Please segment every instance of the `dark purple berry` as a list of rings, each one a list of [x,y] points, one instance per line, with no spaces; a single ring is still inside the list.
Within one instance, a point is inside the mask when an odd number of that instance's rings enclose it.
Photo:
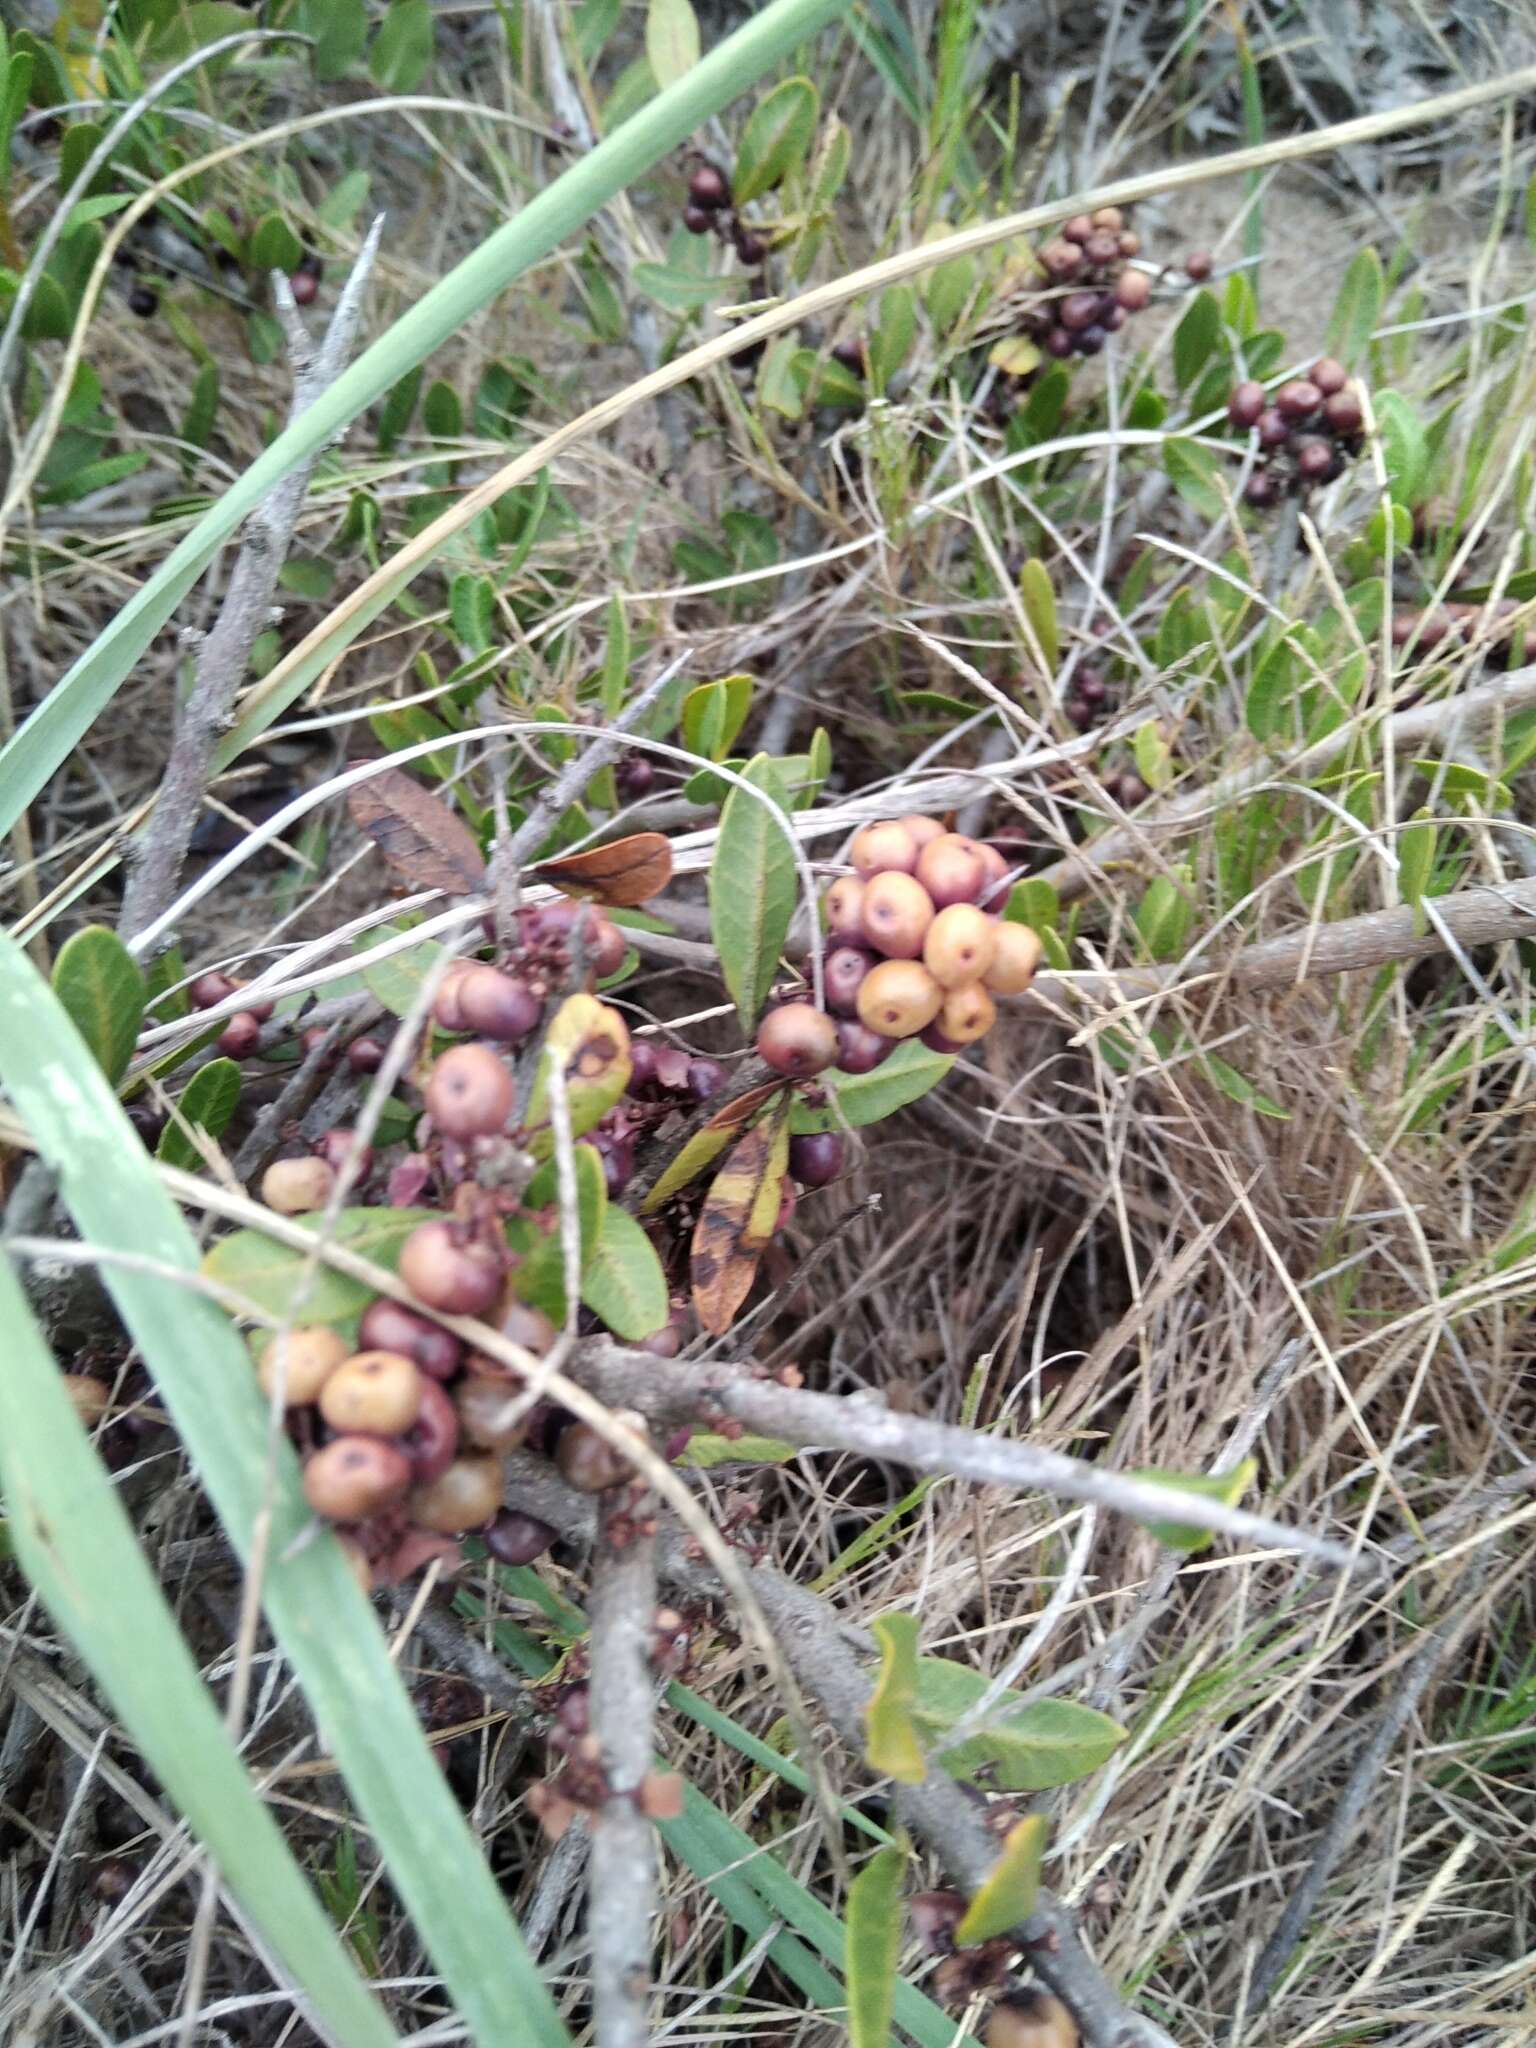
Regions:
[[[898,1041],[883,1035],[855,1020],[836,1019],[838,1046],[836,1065],[842,1071],[852,1075],[860,1075],[873,1071],[894,1051]]]
[[[720,1062],[709,1058],[699,1058],[690,1061],[687,1072],[687,1091],[695,1101],[702,1103],[713,1099],[725,1085],[728,1077],[726,1070]]]
[[[844,1169],[844,1141],[835,1133],[799,1135],[791,1138],[789,1152],[789,1171],[792,1178],[806,1188],[823,1188],[840,1177]]]
[[[1361,432],[1364,416],[1360,400],[1352,393],[1341,390],[1328,395],[1325,405],[1325,416],[1328,426],[1335,432],[1349,437]]]
[[[636,801],[648,794],[655,783],[655,766],[645,755],[632,753],[621,759],[615,770],[615,781],[620,796],[626,801]]]
[[[1266,449],[1272,449],[1283,445],[1289,438],[1290,426],[1284,415],[1274,408],[1268,408],[1261,414],[1256,424],[1260,446]]]
[[[840,943],[829,948],[824,963],[824,983],[827,1008],[837,1016],[848,1017],[856,1015],[858,991],[866,975],[879,957],[866,948]]]
[[[1250,429],[1257,425],[1266,408],[1267,398],[1264,387],[1256,381],[1250,380],[1237,384],[1229,397],[1227,410],[1230,423],[1242,429]]]
[[[1063,326],[1053,326],[1046,334],[1044,344],[1048,354],[1059,359],[1068,357],[1073,353],[1075,346],[1075,335]]]
[[[710,233],[713,229],[715,222],[715,216],[713,211],[689,204],[683,211],[683,224],[689,233],[699,235]]]
[[[1203,282],[1211,276],[1214,266],[1213,259],[1210,253],[1203,250],[1190,251],[1185,257],[1183,265],[1186,276],[1193,282]]]
[[[1279,487],[1275,479],[1266,472],[1258,471],[1250,478],[1245,488],[1244,496],[1247,503],[1256,509],[1267,509],[1276,503],[1280,494]]]
[[[1307,420],[1321,408],[1324,394],[1308,379],[1294,379],[1279,388],[1275,399],[1276,407],[1292,425]]]
[[[656,1048],[650,1041],[636,1038],[630,1041],[630,1074],[626,1092],[631,1096],[638,1096],[656,1080]]]
[[[158,293],[151,287],[145,284],[136,284],[130,292],[128,301],[131,312],[139,318],[146,319],[153,317],[157,313],[159,302]]]
[[[1300,476],[1308,482],[1319,482],[1324,479],[1334,459],[1332,447],[1328,442],[1319,438],[1304,439],[1296,452],[1297,469]]]
[[[733,236],[736,253],[742,264],[750,269],[760,267],[767,259],[768,245],[762,238],[738,225]]]
[[[524,1566],[532,1563],[553,1545],[558,1536],[557,1530],[536,1518],[512,1509],[506,1509],[499,1514],[483,1534],[488,1552],[500,1563],[510,1566]]]
[[[1076,338],[1077,349],[1082,354],[1091,356],[1101,352],[1107,342],[1107,335],[1103,326],[1095,324],[1088,327],[1079,332]]]
[[[688,198],[695,207],[710,211],[721,209],[729,204],[731,196],[729,184],[723,172],[712,163],[701,163],[691,173],[688,185]]]

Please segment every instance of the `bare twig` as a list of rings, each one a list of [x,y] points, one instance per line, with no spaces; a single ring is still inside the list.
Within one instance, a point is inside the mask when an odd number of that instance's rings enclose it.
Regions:
[[[212,772],[216,747],[226,728],[256,638],[269,622],[277,581],[288,553],[314,464],[313,459],[282,477],[249,522],[217,620],[199,648],[193,687],[180,718],[165,775],[151,816],[132,846],[119,928],[130,950],[140,950],[139,935],[151,927],[173,897]],[[274,299],[284,322],[295,379],[289,422],[295,422],[345,370],[358,331],[366,288],[382,233],[382,214],[365,240],[319,349],[313,351],[286,279],[274,273]]]
[[[647,2036],[656,1863],[652,1823],[639,1806],[638,1794],[652,1763],[653,1682],[649,1658],[655,1613],[655,1502],[632,1487],[618,1487],[600,1497],[588,1609],[591,1631],[590,1716],[599,1743],[609,1794],[593,1824],[589,1876],[589,1908],[595,2036],[599,2048],[640,2048]]]

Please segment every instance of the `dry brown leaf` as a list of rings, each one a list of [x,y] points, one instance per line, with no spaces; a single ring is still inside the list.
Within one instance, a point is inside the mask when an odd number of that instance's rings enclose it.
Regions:
[[[789,1149],[788,1115],[786,1111],[766,1117],[739,1139],[711,1186],[695,1227],[690,1256],[690,1274],[694,1304],[702,1326],[711,1336],[727,1332],[752,1286],[761,1254],[771,1238],[780,1210]]]
[[[438,797],[398,769],[388,769],[353,789],[347,803],[354,822],[373,840],[384,857],[414,888],[437,888],[453,894],[471,893],[484,885],[486,866],[477,842],[465,823]]]
[[[611,908],[636,908],[664,889],[673,874],[671,842],[661,833],[641,832],[573,854],[542,862],[533,873],[573,896],[594,899]]]

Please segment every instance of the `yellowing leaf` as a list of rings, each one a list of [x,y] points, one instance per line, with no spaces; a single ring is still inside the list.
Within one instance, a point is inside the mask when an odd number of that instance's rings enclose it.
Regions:
[[[980,1944],[1019,1925],[1034,1909],[1039,1889],[1039,1877],[1048,1824],[1043,1815],[1033,1815],[1017,1823],[1006,1836],[1002,1854],[956,1929],[956,1941],[962,1945]]]
[[[911,1615],[897,1613],[876,1617],[872,1627],[881,1648],[881,1665],[876,1687],[863,1713],[868,1731],[867,1758],[871,1768],[904,1783],[920,1784],[927,1772],[912,1713],[917,1689],[917,1623]]]
[[[989,365],[1010,376],[1023,377],[1036,370],[1044,359],[1041,349],[1025,336],[1009,335],[996,342],[988,354]]]
[[[703,1171],[725,1148],[736,1131],[784,1085],[776,1081],[748,1091],[723,1107],[681,1147],[639,1206],[640,1215],[652,1214]]]
[[[752,1286],[762,1251],[771,1238],[781,1204],[789,1147],[788,1116],[781,1112],[763,1119],[738,1141],[712,1185],[695,1227],[690,1254],[690,1276],[695,1306],[702,1326],[711,1335],[721,1335],[729,1328]]]
[[[690,0],[649,0],[645,29],[646,56],[657,85],[664,89],[685,75],[699,60],[701,44],[698,23]]]
[[[902,1923],[900,1888],[907,1857],[900,1848],[893,1846],[878,1850],[852,1882],[848,1895],[845,1946],[849,2034],[852,2048],[888,2048],[901,1943]]]
[[[589,994],[579,993],[566,999],[551,1022],[525,1122],[530,1134],[529,1149],[537,1159],[547,1158],[553,1150],[553,1134],[548,1124],[547,1061],[551,1054],[561,1059],[566,1078],[572,1135],[578,1137],[594,1127],[621,1097],[630,1075],[630,1053],[627,1027],[621,1014]]]

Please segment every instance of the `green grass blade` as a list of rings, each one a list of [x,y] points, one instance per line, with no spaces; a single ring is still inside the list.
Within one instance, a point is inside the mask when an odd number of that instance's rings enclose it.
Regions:
[[[417,1716],[391,1660],[377,1619],[334,1540],[325,1532],[295,1549],[310,1522],[293,1453],[284,1439],[276,1446],[275,1485],[268,1501],[268,1420],[244,1344],[221,1310],[194,1291],[198,1249],[103,1075],[53,994],[13,942],[0,938],[0,1076],[58,1181],[84,1241],[107,1252],[123,1251],[187,1273],[188,1284],[103,1260],[102,1277],[151,1373],[237,1554],[248,1560],[258,1519],[271,1507],[262,1603],[276,1640],[293,1668],[390,1876],[474,2039],[567,2048],[568,2038],[493,1876],[422,1734]]]
[[[528,203],[399,319],[250,466],[174,550],[0,751],[0,833],[7,832],[94,723],[155,634],[167,622],[217,550],[285,473],[314,454],[531,266],[583,225],[599,208],[752,85],[768,69],[846,8],[851,0],[774,0]]]
[[[321,2034],[344,2048],[382,2048],[398,2039],[388,2019],[358,1975],[270,1813],[256,1794],[100,1461],[87,1438],[8,1260],[0,1257],[0,1334],[6,1365],[0,1376],[0,1470],[11,1542],[28,1578],[90,1669],[142,1754],[218,1866],[222,1878],[273,1963],[300,1990],[300,2007]]]

